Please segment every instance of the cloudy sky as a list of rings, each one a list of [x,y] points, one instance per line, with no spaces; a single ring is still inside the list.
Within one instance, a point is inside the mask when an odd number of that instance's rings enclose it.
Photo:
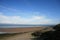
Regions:
[[[3,23],[8,24],[56,24],[60,23],[60,0],[0,0],[0,23],[2,23],[5,24]]]

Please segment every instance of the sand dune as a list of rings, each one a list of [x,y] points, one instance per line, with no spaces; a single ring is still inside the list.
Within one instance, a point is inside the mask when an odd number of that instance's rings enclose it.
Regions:
[[[14,36],[8,37],[2,40],[32,40],[29,38],[33,38],[32,37],[31,33],[33,32],[28,32],[30,33],[19,34]]]

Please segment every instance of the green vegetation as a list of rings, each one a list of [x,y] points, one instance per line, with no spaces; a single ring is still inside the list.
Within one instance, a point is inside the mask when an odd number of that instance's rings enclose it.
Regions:
[[[60,24],[59,24],[55,26],[54,29],[56,30],[60,30]]]
[[[10,34],[6,33],[7,34],[0,34],[0,39],[7,37],[16,35],[17,33]]]
[[[56,30],[55,31],[49,30],[51,31],[47,31],[43,33],[40,31],[37,32],[37,31],[33,33],[32,32],[32,36],[36,37],[31,40],[60,40],[60,24],[57,25],[52,28]]]

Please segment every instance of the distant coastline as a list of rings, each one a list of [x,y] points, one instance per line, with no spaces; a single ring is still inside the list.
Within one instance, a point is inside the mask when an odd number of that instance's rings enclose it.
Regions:
[[[55,25],[45,25],[33,24],[35,25],[27,24],[0,24],[0,28],[20,28],[31,27],[43,27],[43,26],[47,27],[51,27],[52,26],[53,27]]]

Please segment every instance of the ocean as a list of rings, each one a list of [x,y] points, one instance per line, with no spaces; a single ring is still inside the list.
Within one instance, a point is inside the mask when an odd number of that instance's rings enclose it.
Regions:
[[[19,24],[0,24],[0,28],[21,28],[32,27],[50,27],[55,25],[27,25],[23,24],[25,25]],[[0,32],[0,34],[5,33],[7,32]]]
[[[44,27],[55,26],[53,25],[39,25],[35,24],[37,25],[33,25],[21,24],[0,24],[0,28],[19,28],[30,27]]]
[[[30,27],[48,27],[53,25],[0,25],[0,28],[19,28]]]

